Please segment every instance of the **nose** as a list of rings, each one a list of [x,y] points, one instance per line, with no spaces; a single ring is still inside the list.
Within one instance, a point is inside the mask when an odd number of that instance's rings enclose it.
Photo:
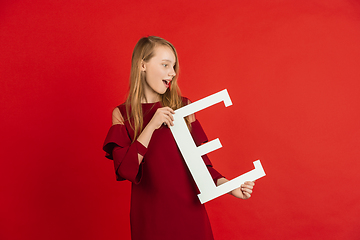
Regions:
[[[168,74],[172,77],[175,77],[176,75],[175,69],[171,68],[172,69],[170,73]]]

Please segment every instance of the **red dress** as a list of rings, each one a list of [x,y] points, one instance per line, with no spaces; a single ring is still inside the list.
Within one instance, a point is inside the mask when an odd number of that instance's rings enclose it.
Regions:
[[[166,125],[154,131],[147,149],[139,141],[132,142],[134,132],[126,119],[123,124],[118,124],[111,127],[105,140],[103,149],[107,152],[106,157],[113,160],[117,179],[119,181],[127,179],[132,182],[130,219],[132,240],[214,240],[205,206],[201,204],[197,196],[198,192],[196,185],[183,159],[170,130]],[[144,127],[149,123],[157,109],[161,106],[160,102],[142,104]],[[195,120],[192,124],[191,134],[198,146],[208,140],[199,122]],[[214,180],[223,177],[212,166],[206,154],[203,158]],[[117,106],[125,119],[126,114],[125,105]],[[138,153],[144,156],[142,163],[138,164]]]

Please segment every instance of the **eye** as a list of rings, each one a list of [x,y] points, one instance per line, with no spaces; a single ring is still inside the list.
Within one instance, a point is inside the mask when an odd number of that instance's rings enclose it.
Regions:
[[[168,64],[161,64],[165,67],[168,67]]]

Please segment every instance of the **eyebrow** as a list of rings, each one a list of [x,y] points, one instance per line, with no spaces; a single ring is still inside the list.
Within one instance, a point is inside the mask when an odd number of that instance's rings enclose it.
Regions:
[[[166,61],[172,63],[172,61],[167,59],[163,59],[162,61]]]

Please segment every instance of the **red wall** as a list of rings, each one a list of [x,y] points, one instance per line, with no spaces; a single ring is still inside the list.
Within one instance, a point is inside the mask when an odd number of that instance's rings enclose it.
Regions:
[[[112,108],[124,101],[129,73],[131,52],[137,40],[144,35],[159,35],[172,42],[178,50],[181,68],[180,79],[183,94],[194,101],[227,88],[234,105],[228,108],[218,105],[197,114],[211,139],[219,137],[224,147],[210,154],[213,164],[230,179],[253,169],[252,160],[261,159],[267,176],[257,181],[255,192],[250,200],[242,201],[227,195],[206,203],[216,239],[360,239],[359,221],[360,215],[360,191],[358,187],[360,164],[360,110],[360,5],[358,1],[331,0],[297,1],[114,1],[20,1],[0,2],[0,129],[1,133],[0,202],[0,239],[129,239],[129,205],[130,183],[116,182],[111,161],[105,159],[101,147],[110,124]]]

